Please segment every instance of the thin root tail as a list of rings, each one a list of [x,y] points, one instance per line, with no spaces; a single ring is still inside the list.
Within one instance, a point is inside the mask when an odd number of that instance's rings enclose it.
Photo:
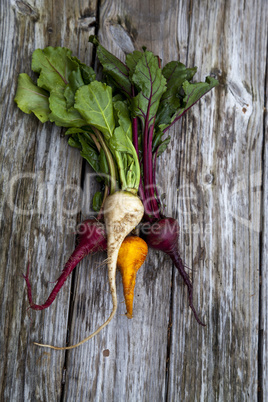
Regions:
[[[105,323],[104,323],[94,332],[89,336],[84,339],[78,343],[74,345],[65,347],[58,347],[51,345],[46,344],[42,344],[34,342],[35,345],[42,347],[44,347],[56,350],[70,350],[75,348],[83,344],[92,338],[99,333],[102,329],[108,325],[114,316],[116,312],[117,308],[117,306],[116,304],[113,308],[113,310],[110,316]]]

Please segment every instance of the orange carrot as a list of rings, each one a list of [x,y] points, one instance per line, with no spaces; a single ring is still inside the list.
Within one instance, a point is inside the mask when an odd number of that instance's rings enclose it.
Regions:
[[[126,314],[127,318],[132,318],[133,308],[134,293],[135,283],[137,272],[144,262],[146,258],[148,252],[148,248],[147,244],[144,240],[137,236],[129,236],[124,239],[119,251],[117,262],[117,266],[122,276],[123,287],[124,291],[125,302],[127,311]]]

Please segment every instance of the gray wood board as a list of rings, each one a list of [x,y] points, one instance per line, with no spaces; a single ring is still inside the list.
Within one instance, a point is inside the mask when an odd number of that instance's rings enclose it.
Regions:
[[[35,400],[50,401],[119,400],[252,401],[261,396],[267,401],[267,176],[267,119],[265,115],[267,79],[267,2],[250,0],[244,4],[234,1],[138,1],[108,0],[99,3],[80,1],[4,1],[0,3],[2,68],[1,75],[1,212],[1,353],[1,400]],[[193,107],[169,133],[172,138],[168,150],[159,159],[158,180],[161,191],[166,194],[166,214],[177,218],[181,226],[180,241],[181,256],[190,268],[195,290],[194,303],[207,325],[204,329],[196,323],[188,306],[187,292],[180,277],[168,257],[159,252],[150,251],[144,267],[139,271],[135,293],[135,314],[132,320],[126,320],[121,281],[117,276],[119,307],[116,317],[100,334],[79,348],[66,352],[38,348],[33,345],[33,340],[61,346],[76,343],[96,329],[108,316],[112,308],[105,262],[105,253],[87,257],[77,268],[73,276],[73,287],[69,278],[54,304],[46,311],[29,313],[24,281],[22,275],[30,258],[34,300],[42,303],[54,284],[48,282],[56,279],[74,247],[76,223],[91,215],[91,199],[97,186],[88,167],[83,171],[79,153],[67,145],[64,131],[49,124],[42,125],[33,117],[21,113],[13,103],[18,72],[30,72],[31,55],[34,49],[48,45],[69,47],[82,61],[90,64],[92,57],[92,45],[88,44],[88,36],[97,30],[102,44],[123,60],[126,53],[145,46],[160,56],[164,63],[179,59],[188,66],[198,66],[197,81],[214,74],[221,84]],[[80,196],[76,190],[81,185],[83,179]]]

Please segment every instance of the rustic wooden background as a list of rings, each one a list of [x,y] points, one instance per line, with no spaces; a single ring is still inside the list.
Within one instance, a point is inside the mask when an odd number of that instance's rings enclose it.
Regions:
[[[268,200],[267,131],[267,48],[268,0],[237,1],[233,0],[130,0],[0,0],[1,92],[1,269],[0,280],[1,322],[0,401],[247,401],[268,400],[268,343],[267,204]],[[34,49],[48,45],[69,47],[83,62],[94,63],[95,56],[87,37],[94,33],[98,34],[102,44],[121,58],[127,53],[144,45],[162,58],[164,63],[179,59],[188,66],[198,65],[197,81],[208,75],[216,76],[221,84],[205,97],[171,130],[172,142],[159,162],[158,182],[166,196],[167,214],[177,218],[181,226],[181,253],[191,270],[195,291],[195,304],[207,324],[205,328],[198,326],[188,306],[186,289],[170,260],[161,253],[151,252],[138,276],[133,320],[126,320],[124,303],[120,303],[118,313],[109,326],[93,339],[77,349],[68,352],[37,348],[34,341],[64,346],[68,339],[72,345],[90,333],[107,318],[112,306],[103,254],[88,258],[79,265],[52,306],[47,311],[28,313],[25,286],[21,274],[25,272],[27,260],[31,258],[31,275],[35,300],[42,303],[52,287],[51,281],[56,279],[75,244],[74,227],[84,218],[90,216],[90,202],[95,184],[87,167],[83,165],[78,152],[68,147],[64,131],[49,124],[41,125],[34,116],[25,115],[13,104],[18,72],[30,73],[31,56]],[[119,299],[124,300],[119,276],[117,280]]]

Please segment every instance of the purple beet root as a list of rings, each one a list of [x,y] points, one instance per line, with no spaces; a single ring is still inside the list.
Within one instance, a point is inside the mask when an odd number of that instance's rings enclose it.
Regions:
[[[107,249],[107,243],[105,229],[104,224],[95,220],[89,219],[79,224],[79,229],[78,244],[74,251],[65,265],[61,275],[57,280],[55,285],[51,293],[43,305],[33,304],[31,286],[29,279],[29,272],[30,264],[28,263],[26,275],[22,275],[26,281],[28,298],[30,304],[30,308],[34,310],[42,310],[50,306],[54,300],[70,274],[80,261],[87,255],[99,251],[103,251]]]
[[[162,251],[169,255],[172,260],[174,264],[177,268],[184,281],[188,289],[189,305],[192,310],[196,320],[200,325],[205,326],[205,324],[200,320],[196,311],[193,304],[193,286],[190,279],[189,275],[185,272],[185,266],[180,256],[178,245],[179,235],[179,227],[178,223],[175,219],[171,218],[164,218],[157,221],[152,224],[148,222],[144,223],[141,229],[141,234],[143,238],[147,243],[149,247]]]

